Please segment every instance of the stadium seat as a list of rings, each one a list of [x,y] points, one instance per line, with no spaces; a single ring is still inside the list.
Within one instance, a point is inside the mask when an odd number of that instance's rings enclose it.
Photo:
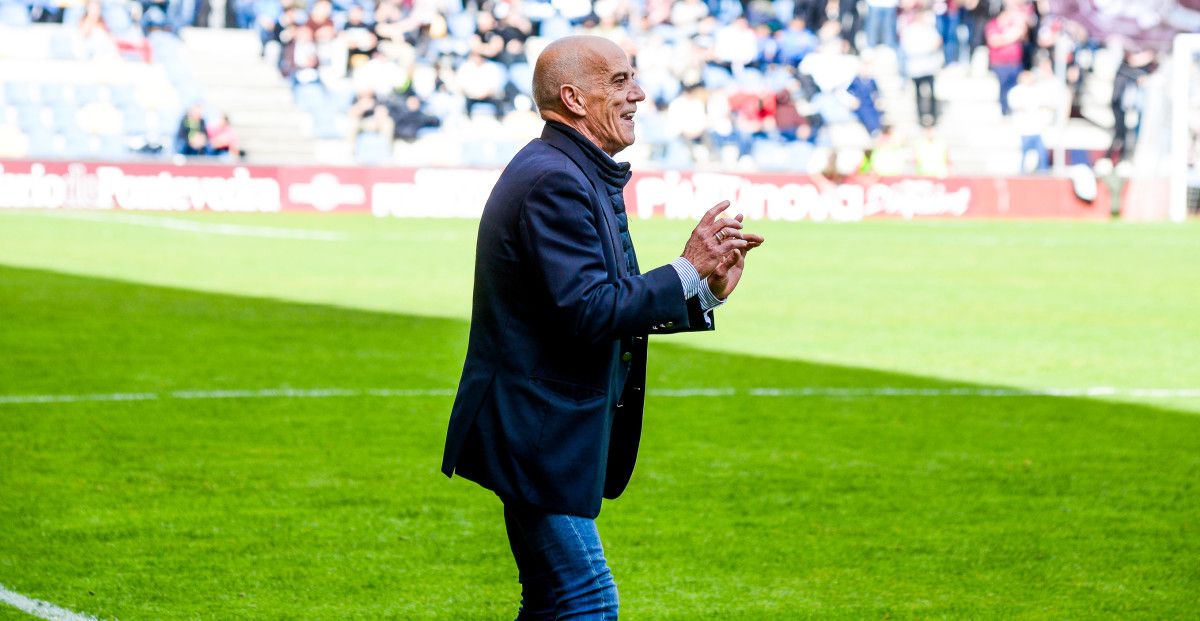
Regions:
[[[542,21],[541,25],[540,36],[550,41],[570,35],[572,32],[572,28],[570,22],[560,16],[555,15]]]
[[[702,80],[706,88],[710,89],[720,89],[733,83],[733,77],[729,71],[721,67],[710,65],[706,65],[702,71]]]
[[[533,71],[529,64],[523,63],[518,63],[513,65],[509,69],[509,81],[516,87],[518,91],[526,95],[532,96],[532,81]]]
[[[74,100],[77,105],[82,105],[96,101],[99,97],[100,89],[98,85],[93,83],[81,83],[75,85],[74,94]]]
[[[365,165],[381,165],[390,161],[392,153],[391,139],[375,133],[363,133],[358,136],[355,142],[355,158],[358,163]]]
[[[31,22],[30,15],[27,7],[22,4],[15,2],[4,2],[0,4],[0,26],[4,26],[17,28],[29,26]]]
[[[447,25],[450,36],[456,39],[463,40],[470,40],[475,31],[477,26],[475,17],[473,13],[465,12],[453,14],[447,16]]]
[[[59,149],[56,145],[55,134],[45,131],[40,131],[35,133],[27,133],[29,140],[28,150],[30,156],[37,157],[51,157],[58,153]]]
[[[28,103],[32,103],[34,100],[33,88],[31,84],[24,82],[15,81],[5,82],[5,99],[9,104],[18,105]]]
[[[51,58],[61,60],[71,60],[77,57],[75,43],[67,32],[57,31],[51,37],[49,43],[49,47]]]

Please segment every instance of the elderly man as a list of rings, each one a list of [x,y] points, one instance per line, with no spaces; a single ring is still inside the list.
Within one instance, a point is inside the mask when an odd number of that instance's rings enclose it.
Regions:
[[[674,263],[641,273],[628,230],[622,190],[630,177],[629,166],[611,157],[634,142],[634,113],[645,96],[624,53],[610,41],[597,37],[567,37],[549,45],[534,65],[534,97],[546,125],[541,136],[518,153],[502,174],[484,208],[478,236],[471,330],[465,364],[450,421],[442,469],[479,483],[502,498],[507,532],[523,589],[519,619],[616,619],[617,595],[595,524],[603,497],[616,498],[628,484],[636,457],[643,409],[648,334],[713,329],[712,311],[738,286],[746,253],[764,239],[742,231],[741,218],[718,218],[729,202],[720,203],[706,213]]]

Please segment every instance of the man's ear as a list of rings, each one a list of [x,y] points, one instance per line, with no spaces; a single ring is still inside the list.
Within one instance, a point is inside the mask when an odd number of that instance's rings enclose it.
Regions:
[[[563,84],[560,88],[560,98],[566,110],[577,116],[586,116],[587,112],[583,99],[583,94],[581,90],[573,85],[567,84]]]

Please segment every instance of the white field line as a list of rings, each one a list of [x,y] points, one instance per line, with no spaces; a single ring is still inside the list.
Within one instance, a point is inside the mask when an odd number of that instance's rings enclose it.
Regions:
[[[1005,398],[1040,397],[1116,397],[1154,399],[1200,398],[1200,388],[1127,388],[1105,387],[1018,389],[1012,388],[959,387],[923,388],[909,387],[759,387],[755,388],[707,387],[672,389],[651,389],[647,392],[653,397],[670,398],[747,396],[764,398],[795,397],[839,398],[912,397],[938,398],[946,397]],[[217,390],[189,390],[158,393],[121,393],[0,395],[0,405],[126,401],[279,398],[330,398],[363,396],[382,397],[453,397],[455,389],[415,389],[275,388],[271,389]]]
[[[51,217],[109,223],[118,223],[196,233],[278,239],[285,239],[315,241],[346,241],[351,238],[348,234],[337,231],[229,224],[201,222],[188,219],[163,216],[151,216],[117,213],[84,213],[50,212],[45,214]]]
[[[0,584],[0,602],[7,604],[33,616],[50,621],[97,621],[95,617],[79,614],[44,601],[33,599],[8,589]]]

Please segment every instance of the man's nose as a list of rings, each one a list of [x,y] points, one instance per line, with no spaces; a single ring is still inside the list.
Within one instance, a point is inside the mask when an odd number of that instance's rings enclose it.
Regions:
[[[631,91],[629,100],[635,102],[639,102],[645,100],[646,98],[645,92],[643,91],[638,82],[634,81],[633,88]]]

